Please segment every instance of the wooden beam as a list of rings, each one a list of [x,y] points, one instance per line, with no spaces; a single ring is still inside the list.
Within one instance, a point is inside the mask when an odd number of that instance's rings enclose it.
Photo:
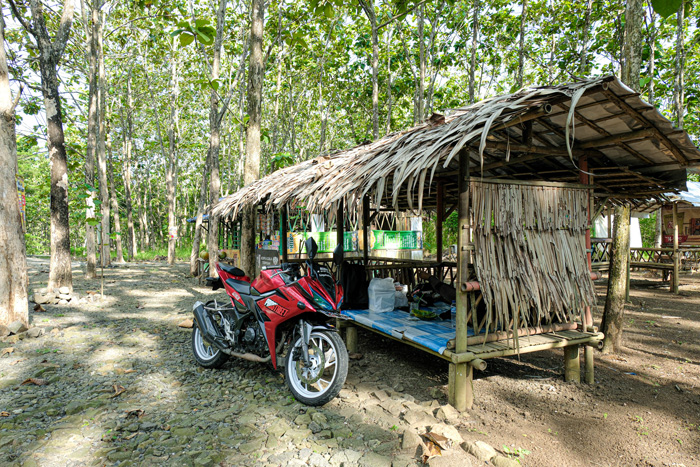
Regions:
[[[281,208],[281,233],[280,244],[282,251],[282,262],[288,262],[288,247],[287,243],[288,229],[288,208],[286,204]]]
[[[363,242],[363,258],[365,267],[367,267],[369,260],[369,251],[370,247],[369,236],[369,230],[370,214],[369,216],[370,206],[369,195],[365,195],[363,198],[362,206]]]
[[[673,223],[673,278],[671,288],[672,293],[677,294],[679,293],[679,281],[680,263],[679,240],[678,211],[678,203],[674,201],[672,215]]]
[[[344,242],[344,201],[342,198],[338,203],[336,215],[336,237],[337,245],[341,245],[341,248],[343,248]]]
[[[609,89],[604,89],[603,92],[610,100],[614,102],[626,113],[635,119],[641,124],[654,130],[655,136],[662,141],[662,142],[682,166],[686,166],[688,162],[684,155],[682,153],[672,142],[645,117],[638,111],[632,107],[624,100],[619,97]]]
[[[578,144],[576,147],[580,149],[592,148],[604,146],[634,140],[647,138],[654,135],[655,133],[652,129],[646,128],[644,129],[610,136],[603,138]]]
[[[438,263],[442,262],[443,258],[443,233],[444,211],[444,186],[443,182],[438,182],[437,189],[437,203],[436,228],[436,236],[437,258]]]

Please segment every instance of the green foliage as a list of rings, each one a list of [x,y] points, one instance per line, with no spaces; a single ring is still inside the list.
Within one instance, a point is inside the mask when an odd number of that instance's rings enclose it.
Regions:
[[[639,219],[642,242],[644,248],[652,248],[655,246],[656,230],[656,213],[654,212],[649,218],[643,219]]]

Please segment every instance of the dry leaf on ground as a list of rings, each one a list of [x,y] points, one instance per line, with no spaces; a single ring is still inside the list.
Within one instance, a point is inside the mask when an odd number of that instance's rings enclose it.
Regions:
[[[110,397],[110,398],[114,398],[125,392],[126,390],[124,386],[118,385],[114,384],[116,385],[113,385],[113,388],[115,392]]]
[[[41,386],[48,384],[48,381],[44,379],[36,378],[29,378],[27,379],[21,383],[21,385],[32,384],[36,385]]]
[[[179,327],[184,328],[192,328],[193,326],[193,320],[191,319],[185,319],[185,320],[180,322],[178,325]]]
[[[14,352],[15,349],[12,347],[8,347],[3,349],[0,352],[0,357],[5,356],[3,355],[8,355]]]
[[[10,415],[10,413],[6,411],[2,411],[1,413],[0,411],[0,417],[9,417]]]
[[[436,444],[431,441],[427,441],[423,446],[423,450],[422,459],[423,464],[426,464],[430,458],[437,456],[441,456],[442,451],[440,447]]]
[[[126,413],[126,417],[127,419],[132,418],[139,418],[143,417],[144,414],[145,416],[145,411],[142,409],[136,409],[132,410],[127,410]]]
[[[23,359],[19,359],[9,364],[13,366],[17,364],[27,360],[26,358],[21,358]]]
[[[355,360],[359,360],[363,358],[363,354],[359,353],[350,353],[349,356],[350,359]]]
[[[437,445],[442,449],[448,449],[453,442],[444,436],[437,433],[431,432],[426,432],[421,435],[431,441]]]

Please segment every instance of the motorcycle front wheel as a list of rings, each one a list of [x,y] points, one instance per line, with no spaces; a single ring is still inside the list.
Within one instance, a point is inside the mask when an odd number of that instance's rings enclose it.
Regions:
[[[337,333],[330,331],[312,331],[309,343],[309,364],[307,365],[303,362],[302,338],[298,339],[288,351],[285,367],[286,384],[298,401],[310,406],[322,406],[337,396],[345,382],[348,370],[348,353],[342,340]]]

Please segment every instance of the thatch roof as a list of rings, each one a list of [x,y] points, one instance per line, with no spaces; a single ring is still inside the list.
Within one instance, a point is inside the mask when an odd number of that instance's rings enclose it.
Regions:
[[[677,129],[653,107],[612,75],[565,85],[527,88],[513,94],[500,96],[448,112],[447,116],[435,115],[425,122],[405,131],[392,134],[374,142],[300,163],[273,173],[224,198],[214,207],[217,215],[234,216],[241,207],[264,203],[267,208],[304,205],[310,211],[333,209],[341,199],[352,209],[368,193],[375,205],[393,209],[422,209],[435,207],[433,194],[438,180],[444,183],[447,202],[456,200],[457,175],[460,157],[469,157],[472,177],[579,182],[578,158],[585,153],[597,196],[620,202],[631,201],[635,206],[664,198],[664,193],[685,189],[686,167],[700,165],[700,153],[684,131]]]

